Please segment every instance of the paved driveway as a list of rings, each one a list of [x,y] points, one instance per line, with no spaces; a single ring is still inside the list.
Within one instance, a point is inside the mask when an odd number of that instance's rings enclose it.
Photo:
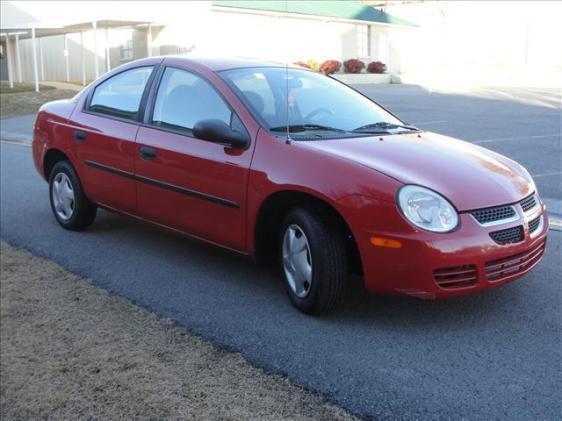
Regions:
[[[561,355],[560,316],[560,258],[562,233],[551,231],[547,256],[534,272],[507,287],[476,296],[445,302],[426,302],[409,299],[366,296],[357,285],[342,310],[333,316],[321,319],[306,317],[293,310],[286,299],[279,279],[268,271],[255,267],[249,260],[104,211],[90,230],[81,234],[59,229],[50,214],[46,185],[34,171],[28,147],[2,143],[1,148],[1,188],[0,217],[2,238],[53,260],[106,288],[177,322],[227,348],[240,351],[251,362],[269,371],[287,374],[290,380],[325,394],[328,398],[360,415],[382,419],[559,419],[561,408],[560,359]],[[538,106],[527,125],[518,122],[518,116],[528,115],[527,104],[508,101],[489,105],[491,111],[503,105],[512,111],[499,113],[495,133],[481,127],[496,127],[482,110],[488,100],[466,97],[451,98],[415,92],[408,96],[403,87],[385,87],[368,92],[393,109],[403,107],[401,115],[425,128],[433,124],[436,131],[460,136],[470,140],[528,136],[527,142],[490,142],[489,146],[513,149],[513,154],[521,154],[532,171],[560,171],[554,164],[560,156],[560,141],[529,137],[548,135],[560,129],[559,110]],[[542,192],[559,198],[555,175],[551,183],[547,176],[537,179]],[[543,152],[543,166],[537,162],[539,145]],[[462,114],[471,122],[457,122],[455,116]],[[440,127],[429,121],[447,121]]]
[[[1,120],[0,129],[0,139],[10,141],[29,142],[32,137],[33,128],[35,120],[35,113],[30,115],[26,115],[4,119]]]

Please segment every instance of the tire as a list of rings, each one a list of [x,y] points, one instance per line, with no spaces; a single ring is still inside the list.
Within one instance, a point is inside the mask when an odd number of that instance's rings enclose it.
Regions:
[[[279,251],[282,274],[290,301],[296,308],[304,313],[318,315],[334,311],[343,300],[345,296],[347,280],[347,256],[343,232],[338,223],[332,215],[322,209],[315,207],[301,207],[291,210],[284,220],[280,233],[280,243]],[[305,250],[301,251],[304,243]]]
[[[56,163],[51,171],[49,179],[49,194],[52,212],[56,220],[63,228],[70,230],[82,230],[91,225],[96,216],[97,208],[93,203],[89,201],[85,195],[78,176],[75,170],[69,161],[64,160]]]

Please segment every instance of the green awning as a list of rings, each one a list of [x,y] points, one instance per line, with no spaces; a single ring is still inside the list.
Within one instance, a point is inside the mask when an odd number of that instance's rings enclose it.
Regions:
[[[367,6],[359,1],[348,0],[330,1],[302,1],[268,0],[224,0],[212,2],[214,6],[248,9],[271,12],[280,12],[334,18],[363,21],[373,23],[380,23],[416,27],[417,25],[402,19],[393,16],[380,10]]]

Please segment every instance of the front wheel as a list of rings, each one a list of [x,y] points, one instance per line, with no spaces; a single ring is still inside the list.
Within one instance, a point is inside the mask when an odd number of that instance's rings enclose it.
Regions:
[[[312,207],[303,207],[292,210],[286,217],[282,226],[280,238],[281,245],[280,249],[281,267],[288,295],[293,305],[302,312],[309,314],[319,314],[333,311],[344,299],[347,274],[347,258],[344,238],[337,222],[328,212]]]
[[[88,200],[84,193],[78,176],[72,165],[67,161],[60,161],[54,165],[51,172],[49,182],[49,192],[51,207],[56,220],[63,227],[70,230],[81,230],[89,226],[94,221],[97,209],[95,205]]]

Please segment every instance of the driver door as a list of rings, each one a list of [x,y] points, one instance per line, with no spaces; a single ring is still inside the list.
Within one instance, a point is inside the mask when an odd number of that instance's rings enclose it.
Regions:
[[[191,130],[196,122],[205,119],[219,119],[230,125],[236,125],[245,130],[237,116],[223,98],[209,82],[200,76],[183,69],[168,67],[163,72],[158,88],[149,125],[140,127],[137,136],[135,159],[135,169],[137,184],[137,202],[140,216],[145,218],[236,250],[243,250],[245,246],[246,187],[253,145],[247,150],[234,148],[194,138]]]

